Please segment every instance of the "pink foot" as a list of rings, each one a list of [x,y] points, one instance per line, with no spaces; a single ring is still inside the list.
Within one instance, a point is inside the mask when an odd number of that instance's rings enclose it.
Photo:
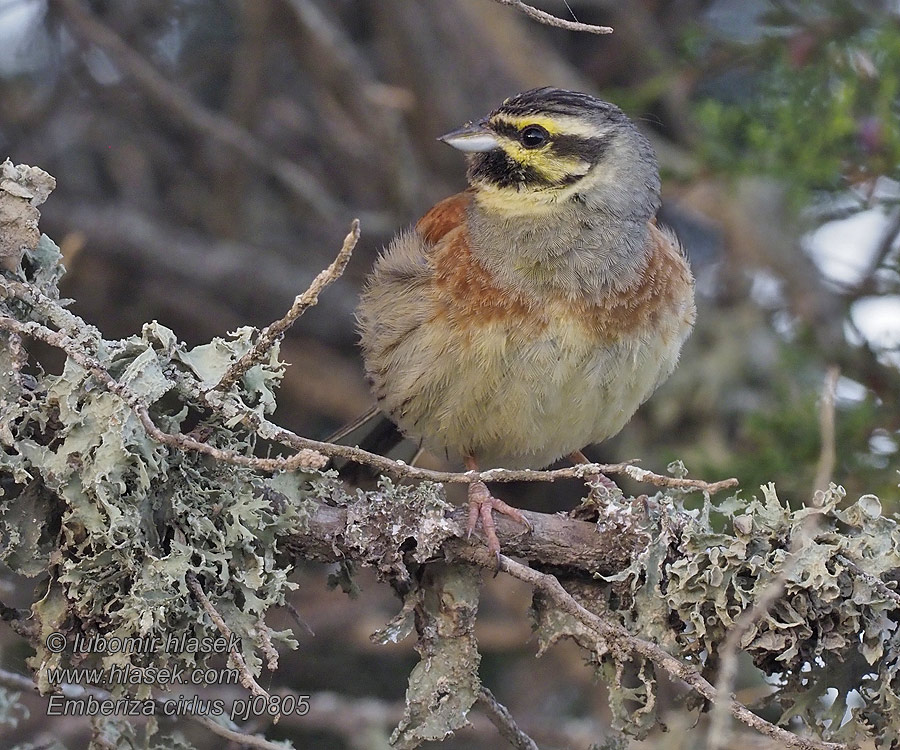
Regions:
[[[487,542],[489,552],[496,558],[496,572],[500,567],[500,545],[497,536],[492,511],[496,511],[503,514],[524,525],[528,531],[532,531],[532,525],[519,510],[499,499],[492,496],[484,483],[480,481],[469,484],[468,495],[469,510],[466,530],[468,539],[480,520]]]

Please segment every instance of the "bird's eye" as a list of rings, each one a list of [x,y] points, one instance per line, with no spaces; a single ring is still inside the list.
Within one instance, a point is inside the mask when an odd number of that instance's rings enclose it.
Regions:
[[[545,144],[549,139],[549,134],[547,130],[539,125],[529,125],[522,129],[520,136],[520,140],[523,146],[530,149],[537,148]]]

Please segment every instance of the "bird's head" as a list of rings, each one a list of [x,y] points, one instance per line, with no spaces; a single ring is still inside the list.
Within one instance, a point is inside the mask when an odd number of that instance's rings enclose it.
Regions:
[[[510,98],[487,116],[442,136],[440,140],[468,154],[468,179],[482,208],[510,215],[543,213],[574,203],[585,203],[620,213],[624,211],[652,215],[658,206],[659,181],[656,157],[650,144],[618,107],[582,93],[546,87],[524,92]]]

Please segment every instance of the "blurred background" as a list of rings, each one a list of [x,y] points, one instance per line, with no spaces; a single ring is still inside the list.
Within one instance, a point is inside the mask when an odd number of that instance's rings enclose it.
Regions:
[[[615,27],[608,37],[545,27],[491,0],[0,0],[0,157],[41,167],[56,177],[59,186],[43,209],[42,229],[62,246],[68,271],[61,288],[77,312],[112,338],[130,335],[155,318],[193,345],[244,325],[262,326],[283,314],[293,299],[335,255],[353,217],[362,221],[362,238],[347,273],[289,333],[281,353],[290,362],[275,421],[318,439],[371,406],[356,345],[353,311],[364,277],[390,236],[465,183],[463,158],[435,137],[494,108],[504,97],[542,84],[580,90],[614,101],[636,120],[657,148],[663,177],[663,221],[675,229],[687,249],[698,283],[698,323],[677,371],[618,437],[588,452],[600,462],[637,458],[656,471],[677,457],[705,480],[737,475],[747,496],[762,482],[775,481],[781,497],[799,505],[811,498],[820,454],[819,398],[826,369],[838,366],[835,479],[853,496],[878,493],[888,510],[896,510],[900,404],[900,3],[895,0],[544,0],[534,4],[560,17]],[[297,629],[301,650],[286,657],[272,684],[319,697],[308,718],[269,731],[314,748],[382,748],[416,657],[411,643],[374,647],[367,637],[398,609],[389,592],[361,571],[356,601],[325,588],[326,569],[299,570],[296,604],[310,630]],[[509,579],[490,582],[479,621],[483,679],[543,747],[584,747],[604,737],[605,696],[576,651],[560,645],[535,663],[527,616],[528,591]],[[572,508],[580,487],[504,487],[500,492],[523,507],[549,511]],[[495,731],[481,719],[442,747],[500,747]],[[22,657],[10,633],[0,634],[0,663],[21,671]],[[676,731],[646,747],[694,747],[696,735]],[[49,730],[31,717],[8,736],[17,742]],[[82,737],[88,724],[66,719],[71,738]],[[198,748],[221,743],[186,728]]]

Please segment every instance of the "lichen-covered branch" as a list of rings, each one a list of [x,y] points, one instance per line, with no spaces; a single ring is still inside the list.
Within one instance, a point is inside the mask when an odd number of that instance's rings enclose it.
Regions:
[[[186,579],[188,586],[211,620],[226,639],[232,640],[233,634],[221,614],[215,608],[204,591],[196,575],[192,572],[187,572]],[[254,678],[247,666],[246,662],[236,647],[229,646],[229,659],[239,670],[241,677],[241,684],[254,695],[269,698],[269,693],[262,688]]]
[[[98,380],[103,387],[123,400],[135,413],[150,436],[161,443],[177,449],[203,453],[221,461],[269,472],[276,471],[312,470],[324,467],[327,462],[323,456],[307,449],[301,449],[293,456],[286,458],[259,458],[217,448],[180,433],[168,433],[156,426],[149,414],[148,407],[139,396],[125,385],[117,381],[104,369],[100,363],[82,350],[70,337],[59,331],[54,331],[32,321],[22,323],[10,317],[0,316],[0,328],[16,335],[36,338],[49,345],[60,349]]]
[[[672,676],[680,680],[712,703],[718,699],[715,687],[705,679],[697,668],[674,657],[656,644],[634,636],[621,626],[606,619],[589,610],[570,595],[555,576],[532,569],[501,554],[501,571],[529,584],[546,595],[564,612],[571,615],[595,633],[598,640],[604,642],[602,648],[606,650],[624,649],[641,655]],[[803,750],[842,750],[845,745],[803,738],[769,723],[733,699],[730,704],[730,711],[734,717],[763,734],[777,740],[786,746]],[[467,560],[485,564],[483,555],[469,555]]]

